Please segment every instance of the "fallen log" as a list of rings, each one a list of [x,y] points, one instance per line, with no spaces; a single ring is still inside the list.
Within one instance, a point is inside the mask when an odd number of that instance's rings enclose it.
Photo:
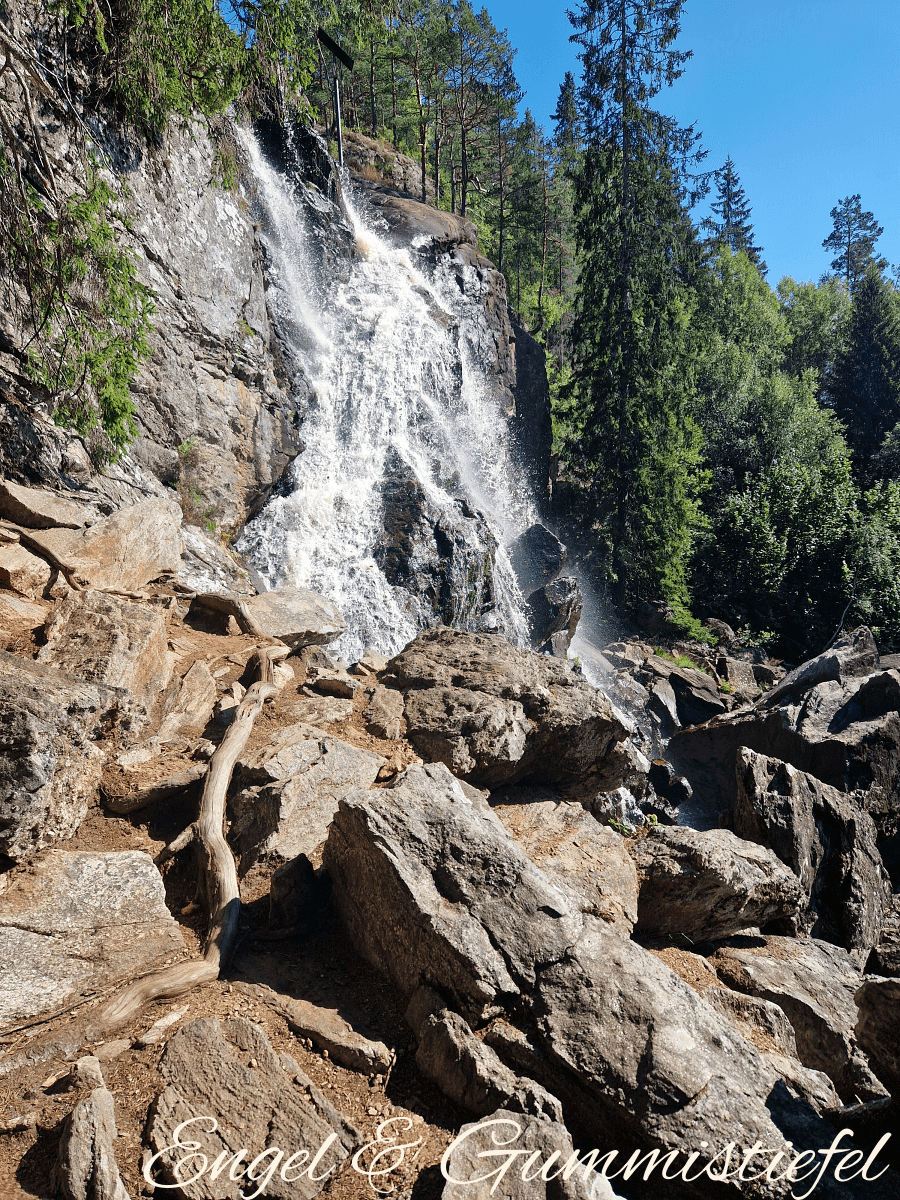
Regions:
[[[214,981],[228,964],[235,942],[241,905],[235,861],[223,834],[226,795],[235,763],[248,742],[254,723],[266,700],[279,692],[274,665],[289,653],[289,648],[281,644],[259,648],[260,680],[253,684],[242,701],[222,741],[210,760],[193,840],[200,858],[210,920],[203,958],[171,965],[133,982],[94,1011],[77,1020],[58,1034],[0,1062],[0,1077],[26,1065],[41,1061],[61,1052],[69,1053],[86,1043],[99,1041],[133,1021],[149,1001],[179,996],[199,985]]]

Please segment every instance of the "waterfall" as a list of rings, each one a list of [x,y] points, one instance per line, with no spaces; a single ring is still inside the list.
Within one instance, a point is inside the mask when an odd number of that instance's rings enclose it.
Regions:
[[[463,628],[497,631],[521,646],[528,643],[523,601],[503,545],[538,518],[512,459],[505,417],[499,410],[486,372],[491,365],[479,360],[478,311],[439,261],[427,277],[413,252],[392,246],[380,235],[363,199],[344,195],[358,252],[346,279],[325,277],[314,240],[322,234],[307,222],[293,182],[268,162],[252,132],[241,133],[257,186],[256,207],[269,267],[268,305],[292,358],[288,370],[301,373],[313,393],[299,429],[304,446],[279,490],[243,531],[237,546],[270,587],[303,585],[335,601],[349,625],[334,649],[351,662],[367,647],[392,655],[424,628],[442,621]],[[442,561],[415,542],[418,517],[436,537]]]

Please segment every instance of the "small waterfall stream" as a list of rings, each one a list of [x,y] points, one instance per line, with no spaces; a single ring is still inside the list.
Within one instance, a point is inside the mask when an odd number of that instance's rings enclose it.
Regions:
[[[245,130],[242,135],[258,186],[257,213],[269,262],[269,305],[295,360],[290,369],[302,371],[314,392],[300,429],[304,447],[292,466],[287,484],[246,527],[237,546],[270,586],[305,586],[335,601],[349,625],[334,649],[351,662],[367,647],[394,654],[421,629],[442,620],[462,628],[496,630],[520,645],[528,644],[523,601],[503,545],[538,517],[511,458],[505,419],[494,400],[485,371],[471,349],[480,339],[466,328],[475,308],[438,266],[429,279],[409,251],[388,245],[352,198],[345,196],[359,253],[346,282],[321,278],[309,228],[291,182],[267,161],[256,138]],[[434,563],[409,543],[408,512],[425,513],[456,572],[450,595],[437,596]],[[412,578],[402,578],[397,556],[413,559]]]

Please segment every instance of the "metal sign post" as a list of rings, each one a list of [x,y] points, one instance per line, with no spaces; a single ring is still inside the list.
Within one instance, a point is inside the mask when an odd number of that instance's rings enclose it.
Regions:
[[[336,132],[338,145],[338,158],[339,166],[343,168],[343,147],[340,105],[340,82],[338,69],[335,65],[334,84],[334,108]],[[329,50],[336,59],[347,67],[349,71],[353,70],[354,60],[334,41],[319,27],[316,34],[318,41]]]

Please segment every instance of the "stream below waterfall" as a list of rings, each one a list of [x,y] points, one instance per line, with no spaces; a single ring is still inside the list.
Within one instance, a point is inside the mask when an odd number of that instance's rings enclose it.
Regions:
[[[344,197],[358,251],[346,281],[323,278],[313,240],[322,234],[308,227],[292,181],[269,163],[252,132],[241,133],[257,184],[257,214],[268,261],[270,311],[294,359],[288,369],[302,372],[314,394],[299,426],[304,447],[290,469],[288,479],[241,535],[238,547],[270,587],[303,585],[335,601],[349,626],[334,648],[347,662],[356,660],[368,646],[390,656],[438,619],[461,628],[497,631],[520,646],[528,644],[523,598],[503,546],[537,519],[537,511],[512,457],[507,423],[485,375],[491,365],[477,360],[478,331],[466,330],[474,318],[454,275],[437,264],[427,277],[413,250],[394,247],[381,234],[361,195],[355,198],[345,180]],[[410,577],[398,581],[397,555],[408,551],[405,519],[410,503],[433,522],[440,545],[451,544],[458,577],[441,608],[432,593],[433,566],[420,551]]]

